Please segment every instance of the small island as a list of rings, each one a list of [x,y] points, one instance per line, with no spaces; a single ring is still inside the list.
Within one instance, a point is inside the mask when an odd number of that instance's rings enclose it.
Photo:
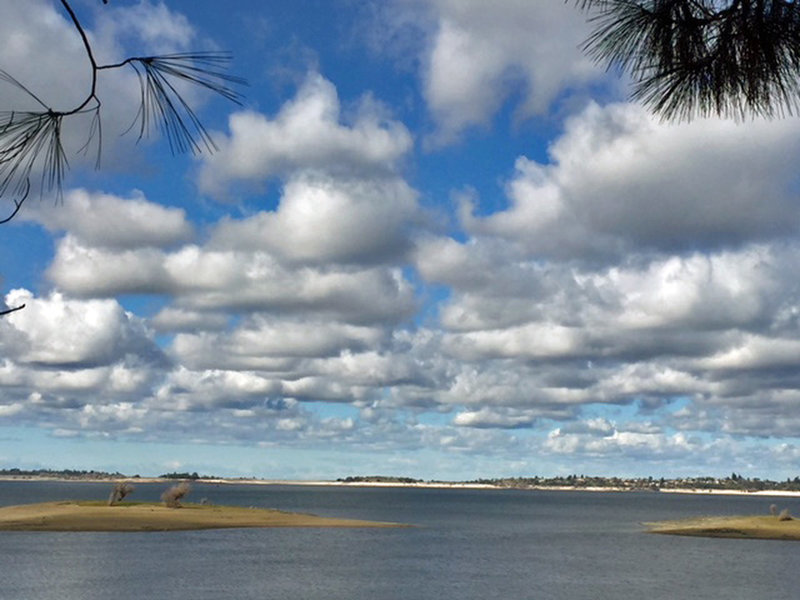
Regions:
[[[93,501],[63,501],[0,507],[0,531],[120,532],[171,531],[228,528],[301,527],[402,527],[398,524],[349,519],[329,518],[269,509],[184,503],[180,508],[170,508],[162,504],[126,502],[110,506],[103,502]]]
[[[651,533],[688,536],[747,539],[794,540],[800,541],[800,519],[790,519],[782,520],[773,515],[768,516],[723,516],[705,517],[649,523],[645,523]]]

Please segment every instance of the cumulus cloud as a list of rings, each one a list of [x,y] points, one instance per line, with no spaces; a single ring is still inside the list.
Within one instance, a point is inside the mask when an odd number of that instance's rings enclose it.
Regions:
[[[26,308],[0,321],[0,352],[3,358],[0,368],[0,384],[4,391],[0,409],[5,424],[33,424],[53,431],[68,430],[93,435],[99,431],[84,419],[87,414],[110,412],[114,406],[127,408],[127,413],[144,411],[140,404],[169,368],[169,361],[153,339],[142,320],[126,311],[114,300],[71,300],[56,292],[39,299],[27,290],[14,290],[7,295],[6,302],[25,302]]]
[[[197,36],[196,31],[185,15],[171,10],[162,2],[153,2],[146,0],[131,6],[119,6],[109,5],[97,13],[94,36],[109,55],[101,58],[103,62],[123,59],[131,49],[130,46],[147,48],[145,55],[161,55],[185,51]]]
[[[273,118],[251,111],[236,112],[229,119],[230,136],[220,142],[220,151],[207,158],[200,175],[200,187],[208,193],[220,194],[228,182],[244,181],[259,182],[301,170],[311,170],[340,175],[379,175],[393,172],[412,145],[411,135],[404,125],[387,117],[379,104],[367,97],[363,99],[351,119],[345,120],[335,86],[319,74],[310,74],[293,99],[287,102]]]
[[[534,409],[520,409],[496,407],[484,407],[478,410],[458,412],[452,422],[458,426],[480,428],[500,428],[505,429],[530,428],[543,416],[552,417],[552,413],[548,414],[546,411]]]
[[[413,288],[399,269],[371,266],[361,268],[293,267],[283,265],[271,255],[264,252],[215,251],[192,245],[168,252],[150,248],[120,252],[84,246],[68,235],[58,245],[55,257],[47,276],[65,292],[84,297],[106,297],[121,293],[170,294],[176,297],[178,308],[196,311],[276,311],[284,313],[311,312],[355,323],[404,320],[417,307]]]
[[[544,446],[546,450],[559,454],[599,456],[604,457],[624,455],[630,457],[646,457],[651,460],[655,457],[668,458],[682,457],[689,453],[703,451],[705,445],[697,438],[681,433],[668,434],[655,430],[630,430],[614,427],[600,429],[592,428],[590,423],[585,432],[567,432],[557,429],[551,431]]]
[[[73,295],[85,297],[110,297],[116,294],[137,293],[166,293],[169,289],[169,277],[164,265],[164,252],[154,248],[148,248],[125,250],[115,250],[84,245],[73,236],[67,235],[58,242],[55,256],[47,271],[48,278],[63,290]]]
[[[155,330],[165,332],[195,332],[199,330],[206,331],[214,331],[223,330],[227,327],[229,320],[228,316],[223,312],[214,313],[210,311],[204,312],[193,311],[171,306],[168,306],[158,312],[155,316],[150,319],[149,323]]]
[[[741,124],[723,120],[709,119],[679,125],[660,123],[635,104],[601,106],[593,105],[567,121],[564,133],[550,146],[550,163],[542,165],[521,156],[506,191],[512,207],[484,218],[473,217],[468,209],[463,212],[467,229],[475,234],[500,236],[523,246],[527,252],[552,259],[617,260],[631,251],[653,250],[671,252],[728,247],[758,240],[769,240],[796,234],[799,214],[793,191],[798,183],[792,159],[799,152],[800,119],[773,121],[757,120]]]
[[[69,300],[59,293],[54,293],[46,298],[36,298],[26,290],[15,290],[6,295],[6,302],[14,306],[25,304],[26,308],[11,315],[0,322],[3,333],[3,353],[20,363],[58,366],[89,367],[112,364],[132,353],[150,361],[159,361],[161,356],[141,320],[123,310],[115,300],[99,300],[79,301]]]
[[[216,364],[225,364],[229,368],[266,368],[271,360],[301,357],[306,358],[324,357],[338,354],[345,350],[363,349],[377,346],[385,336],[384,332],[377,328],[316,321],[280,320],[255,317],[228,334],[182,334],[176,337],[173,346],[174,352],[181,357],[181,363],[206,368]]]
[[[57,435],[318,448],[337,443],[357,451],[432,454],[450,466],[466,455],[492,472],[498,463],[531,473],[530,455],[558,464],[609,465],[652,459],[663,465],[696,465],[695,453],[717,460],[772,460],[791,466],[800,449],[783,439],[796,436],[800,401],[800,313],[797,202],[798,119],[739,123],[710,119],[664,125],[632,104],[590,105],[568,119],[546,154],[496,168],[507,174],[490,203],[464,193],[449,228],[431,226],[420,204],[442,202],[432,190],[415,190],[402,177],[413,143],[411,132],[368,94],[352,105],[340,100],[335,84],[314,73],[274,115],[245,110],[232,116],[219,153],[199,164],[202,189],[221,194],[240,183],[280,182],[274,209],[251,208],[242,216],[210,220],[198,234],[191,223],[204,207],[172,209],[137,191],[123,196],[83,190],[69,191],[62,207],[35,206],[25,215],[55,237],[55,253],[45,273],[52,290],[10,292],[4,302],[27,307],[0,320],[0,417],[4,424],[33,424]],[[423,55],[423,90],[442,144],[483,123],[517,97],[517,119],[547,111],[564,96],[601,77],[576,50],[585,29],[579,12],[559,2],[542,9],[517,0],[487,9],[484,2],[433,0],[425,4],[433,21]],[[127,13],[103,11],[91,33],[112,56],[143,40],[159,48],[178,49],[197,36],[186,19],[159,4],[144,1]],[[0,44],[11,57],[30,51],[30,29],[1,22]],[[58,19],[40,25],[69,50],[69,29]],[[137,317],[121,305],[148,308],[153,317]],[[16,19],[25,12],[15,4],[7,10]]]
[[[479,0],[432,0],[431,5],[436,21],[425,55],[424,93],[429,108],[437,124],[436,143],[448,143],[469,127],[486,125],[494,114],[513,93],[519,92],[523,99],[515,109],[518,119],[546,112],[559,95],[569,90],[601,79],[603,73],[580,51],[580,45],[589,32],[584,15],[568,4],[555,2],[539,6],[532,10],[529,2],[517,0],[489,6]]]
[[[690,399],[697,412],[715,405],[730,406],[737,397],[760,398],[730,416],[726,428],[754,431],[756,422],[764,434],[777,435],[784,429],[788,398],[779,403],[769,390],[793,389],[798,383],[796,342],[798,300],[793,283],[797,248],[755,246],[713,254],[694,254],[686,257],[662,256],[641,263],[585,272],[568,263],[560,269],[551,264],[547,270],[528,269],[545,280],[535,288],[514,288],[501,267],[477,278],[461,277],[459,260],[454,263],[453,293],[443,309],[441,350],[461,365],[461,371],[440,385],[435,396],[439,402],[470,406],[455,422],[463,426],[519,427],[534,423],[543,410],[545,419],[564,420],[593,404],[638,405],[641,412],[667,410],[675,399]],[[449,262],[435,259],[437,273],[447,276]],[[553,285],[545,281],[551,273],[568,284]],[[700,427],[701,419],[685,421],[689,429]],[[762,415],[750,425],[745,424],[757,414]],[[465,246],[468,252],[478,246]]]
[[[213,248],[260,250],[273,252],[283,259],[293,262],[326,263],[335,262],[357,262],[376,263],[398,258],[410,247],[411,226],[419,217],[416,194],[405,182],[398,178],[374,180],[344,180],[330,177],[304,174],[291,177],[284,187],[279,206],[275,212],[262,212],[242,220],[224,220],[215,228],[210,244]]]
[[[134,192],[130,198],[122,198],[107,194],[78,189],[69,191],[65,196],[64,202],[56,207],[33,204],[20,218],[39,221],[50,231],[58,233],[65,231],[85,245],[120,250],[127,250],[145,247],[165,247],[187,242],[193,237],[193,227],[187,220],[184,209],[170,208],[148,201],[142,192]]]
[[[542,430],[549,421],[558,424],[541,451],[599,457],[651,456],[668,462],[704,446],[691,433],[783,437],[795,426],[790,407],[795,406],[798,319],[797,270],[797,206],[792,195],[798,183],[792,163],[798,154],[796,121],[734,123],[713,118],[688,124],[663,124],[630,103],[601,107],[593,105],[568,120],[563,134],[551,143],[548,162],[540,163],[521,157],[504,188],[509,207],[475,216],[469,199],[462,201],[460,216],[467,236],[419,238],[413,260],[426,281],[447,286],[449,295],[439,306],[440,350],[453,363],[430,396],[440,405],[458,407],[452,423],[465,428]],[[620,406],[672,428],[637,430],[635,422],[596,432],[572,430],[569,424],[598,407]]]

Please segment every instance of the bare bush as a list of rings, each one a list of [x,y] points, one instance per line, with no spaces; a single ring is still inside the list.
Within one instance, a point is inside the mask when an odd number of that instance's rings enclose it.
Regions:
[[[790,514],[789,509],[783,509],[778,516],[778,520],[781,521],[788,521],[793,519],[793,518]]]
[[[112,506],[120,502],[135,490],[134,486],[127,482],[118,482],[114,484],[108,500],[108,505]]]
[[[772,516],[777,516],[778,514],[778,506],[775,504],[771,504],[769,508],[769,511]]]
[[[184,497],[191,491],[191,485],[187,482],[182,482],[169,488],[160,497],[167,507],[172,508],[181,508],[180,500]]]

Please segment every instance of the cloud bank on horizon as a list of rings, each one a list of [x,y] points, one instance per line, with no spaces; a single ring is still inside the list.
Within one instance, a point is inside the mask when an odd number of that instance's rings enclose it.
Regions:
[[[116,134],[128,128],[139,89],[125,72],[104,83],[114,98],[104,110],[104,169],[97,173],[76,157],[62,204],[30,201],[0,239],[0,268],[6,306],[28,305],[0,322],[0,465],[72,467],[66,455],[54,466],[52,447],[137,447],[137,456],[89,467],[151,472],[175,467],[234,475],[329,477],[371,472],[444,478],[584,472],[639,475],[728,474],[731,470],[781,478],[793,476],[800,453],[800,250],[797,160],[800,156],[800,119],[663,123],[626,98],[624,84],[591,64],[578,48],[588,31],[583,15],[560,1],[544,7],[514,0],[491,5],[475,0],[395,0],[309,16],[302,1],[286,15],[249,3],[226,12],[209,0],[183,6],[160,2],[78,3],[100,55],[114,59],[143,47],[159,52],[221,47],[235,50],[237,72],[251,80],[246,107],[232,109],[199,96],[220,150],[193,160],[167,157],[155,139],[136,144]],[[86,71],[78,43],[55,2],[33,0],[0,8],[0,65],[44,95],[80,93]],[[38,453],[21,454],[19,437],[32,430],[44,433]],[[335,471],[325,457],[333,453],[350,461]],[[269,459],[279,451],[294,459],[290,466]],[[10,89],[0,88],[3,105],[17,101]],[[217,450],[200,458],[199,446]]]

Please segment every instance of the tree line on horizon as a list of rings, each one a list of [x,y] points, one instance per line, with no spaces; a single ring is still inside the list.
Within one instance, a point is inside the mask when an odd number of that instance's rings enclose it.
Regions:
[[[433,484],[470,484],[489,485],[506,488],[559,487],[589,488],[602,487],[638,490],[679,489],[709,489],[747,491],[800,491],[800,476],[788,477],[782,481],[744,476],[734,471],[726,477],[703,476],[683,477],[641,477],[595,476],[580,474],[553,476],[542,476],[483,478],[467,480],[451,480],[427,479],[390,475],[348,476],[335,479],[339,483],[389,483],[413,485],[422,483]],[[36,469],[2,468],[0,472],[0,477],[47,477],[71,480],[90,479],[141,479],[139,474],[129,476],[119,472],[109,472],[94,470],[64,469]],[[228,478],[211,475],[200,475],[196,472],[176,472],[160,474],[158,479],[192,482],[221,479],[240,480],[244,478]]]

